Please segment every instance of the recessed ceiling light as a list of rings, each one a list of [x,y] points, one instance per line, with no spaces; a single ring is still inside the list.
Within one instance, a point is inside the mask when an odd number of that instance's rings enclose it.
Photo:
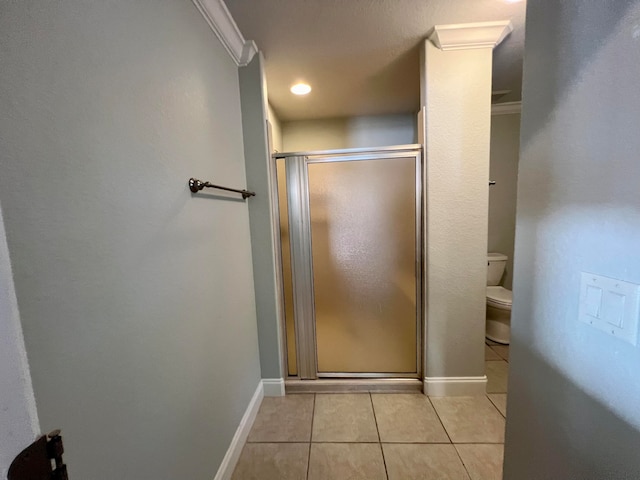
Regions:
[[[290,90],[293,94],[298,95],[304,95],[308,94],[311,90],[311,87],[307,84],[303,83],[299,83],[294,85],[293,85]]]

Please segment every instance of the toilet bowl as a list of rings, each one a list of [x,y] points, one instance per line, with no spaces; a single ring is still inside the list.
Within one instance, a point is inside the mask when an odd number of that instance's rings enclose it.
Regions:
[[[499,343],[508,345],[510,340],[510,323],[512,304],[512,292],[504,287],[498,286],[487,286],[487,291],[486,296],[487,300],[486,311],[486,338]]]
[[[510,341],[510,323],[512,304],[512,292],[509,290],[499,285],[501,279],[503,275],[508,257],[506,255],[498,253],[488,253],[486,304],[486,338],[495,342],[508,345]]]

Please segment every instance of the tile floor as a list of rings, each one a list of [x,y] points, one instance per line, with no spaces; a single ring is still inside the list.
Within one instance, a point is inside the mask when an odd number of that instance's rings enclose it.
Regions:
[[[508,365],[508,346],[486,345],[487,396],[473,397],[428,397],[421,394],[384,394],[380,393],[328,394],[301,394],[265,398],[232,477],[233,480],[358,480],[411,480],[424,479],[497,480],[502,478],[502,469]]]

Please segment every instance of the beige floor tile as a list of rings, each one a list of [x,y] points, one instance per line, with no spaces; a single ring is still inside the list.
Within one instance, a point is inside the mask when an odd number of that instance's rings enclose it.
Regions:
[[[370,394],[317,394],[313,424],[312,442],[378,442],[379,440],[372,407]]]
[[[500,361],[485,361],[485,368],[488,381],[486,389],[487,393],[506,393],[508,385],[508,363],[502,360]]]
[[[502,480],[503,464],[504,446],[500,444],[460,444],[455,446],[472,480]]]
[[[468,480],[469,477],[453,445],[437,444],[383,444],[384,456],[389,480],[450,480]]]
[[[506,417],[507,394],[488,394],[488,397],[500,412],[502,415]]]
[[[485,395],[474,397],[435,397],[431,398],[433,405],[453,443],[504,443],[504,436],[505,420],[496,408]]]
[[[493,350],[498,354],[500,358],[508,362],[509,358],[509,346],[507,345],[496,345],[491,347],[489,347]]]
[[[313,443],[311,447],[308,476],[308,480],[339,480],[343,479],[354,480],[386,480],[385,467],[380,444],[374,443]]]
[[[490,346],[485,344],[485,360],[501,360],[501,358]]]
[[[246,443],[232,477],[232,480],[306,480],[309,453],[309,443]]]
[[[281,397],[264,397],[252,429],[248,438],[248,442],[310,442],[313,413],[314,395],[289,395]]]
[[[372,394],[375,415],[380,436],[381,442],[418,443],[449,443],[449,439],[428,398],[421,394]]]

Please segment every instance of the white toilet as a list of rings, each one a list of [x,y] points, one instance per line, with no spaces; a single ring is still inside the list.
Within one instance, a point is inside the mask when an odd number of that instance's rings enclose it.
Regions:
[[[499,285],[501,279],[504,272],[508,257],[500,253],[488,253],[487,286],[486,296],[487,300],[486,317],[486,338],[502,344],[508,345],[510,340],[510,321],[512,305],[512,291],[505,288]]]

